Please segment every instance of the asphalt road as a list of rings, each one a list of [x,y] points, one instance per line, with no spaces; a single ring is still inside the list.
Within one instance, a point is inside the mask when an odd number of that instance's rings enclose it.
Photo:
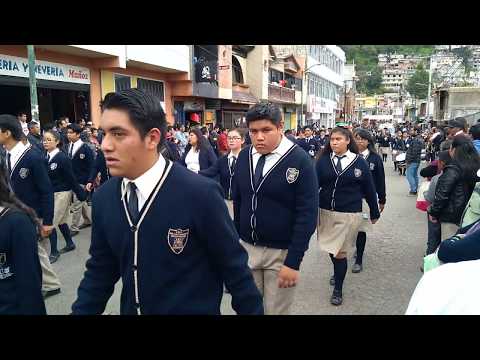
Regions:
[[[349,257],[349,268],[344,284],[344,301],[342,306],[336,307],[331,305],[329,301],[332,289],[328,282],[333,271],[331,262],[327,254],[318,249],[315,233],[310,242],[310,247],[304,258],[301,269],[301,278],[298,286],[292,314],[310,315],[359,314],[365,315],[384,314],[404,314],[411,295],[422,274],[419,269],[426,242],[426,215],[415,208],[416,198],[407,196],[408,188],[406,178],[393,172],[393,166],[390,160],[385,164],[387,180],[387,204],[380,220],[374,225],[372,233],[367,235],[367,243],[363,262],[365,270],[358,274],[351,273],[352,261]],[[90,228],[86,228],[73,238],[77,246],[75,251],[65,254],[53,265],[63,284],[61,294],[46,299],[47,314],[68,314],[76,297],[76,292],[84,271],[90,242]],[[121,280],[116,286],[115,291],[106,308],[105,314],[119,314]],[[222,301],[222,314],[233,314],[230,295],[226,294]],[[63,238],[59,234],[59,248],[64,247]]]

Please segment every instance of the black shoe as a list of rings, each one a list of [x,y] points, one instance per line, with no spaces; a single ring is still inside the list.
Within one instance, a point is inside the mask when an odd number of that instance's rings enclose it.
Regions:
[[[332,305],[338,306],[342,304],[343,300],[342,294],[340,291],[334,290],[331,297],[330,301]]]
[[[59,251],[60,253],[61,254],[72,251],[76,249],[76,246],[74,245],[68,245],[66,246]]]
[[[410,191],[408,195],[409,196],[417,196],[417,192]]]
[[[424,270],[423,266],[420,266],[420,270],[423,274],[424,272]]]
[[[45,299],[52,296],[59,294],[61,291],[61,289],[59,288],[57,289],[56,289],[48,291],[42,291],[43,298]]]
[[[52,264],[56,262],[60,256],[60,253],[56,252],[58,253],[51,254],[49,257],[50,264]]]
[[[90,224],[82,224],[79,228],[79,230],[90,227],[92,225]]]
[[[362,264],[359,264],[355,263],[352,267],[352,273],[358,273],[362,271],[363,269],[363,268]]]
[[[333,286],[335,285],[335,277],[333,276],[332,275],[329,281],[330,285]]]
[[[70,234],[72,237],[77,235],[79,232],[79,231],[70,230]]]

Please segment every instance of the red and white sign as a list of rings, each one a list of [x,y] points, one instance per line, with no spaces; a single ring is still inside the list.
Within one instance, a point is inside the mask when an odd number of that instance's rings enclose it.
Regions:
[[[88,68],[76,66],[37,60],[35,63],[35,73],[37,79],[56,81],[85,84],[90,84],[90,71]],[[0,75],[29,78],[29,70],[28,59],[0,54]]]

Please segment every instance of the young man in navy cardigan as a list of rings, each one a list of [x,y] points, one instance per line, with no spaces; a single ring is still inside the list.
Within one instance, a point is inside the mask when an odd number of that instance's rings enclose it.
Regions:
[[[220,185],[210,179],[197,175],[180,165],[164,159],[158,150],[165,138],[166,126],[165,115],[157,99],[139,89],[130,89],[107,94],[102,104],[102,115],[100,123],[105,132],[102,147],[112,177],[93,194],[93,215],[90,257],[86,264],[86,271],[78,289],[78,298],[72,306],[73,314],[102,314],[118,280],[122,278],[122,290],[120,312],[127,315],[154,314],[219,314],[224,282],[232,296],[232,307],[238,314],[263,314],[262,300],[247,264],[248,255],[240,244],[234,225],[228,214]],[[217,222],[211,227],[213,218]]]
[[[84,189],[89,181],[95,162],[94,154],[89,146],[80,139],[82,128],[77,124],[71,124],[67,126],[67,136],[69,140],[68,149],[68,155],[72,162],[72,165],[76,180]],[[91,210],[86,201],[80,201],[75,195],[71,206],[72,218],[71,232],[72,236],[78,234],[79,230],[91,225]],[[81,226],[81,220],[83,216],[83,223]]]
[[[267,102],[260,102],[247,111],[246,119],[253,145],[247,147],[239,154],[232,186],[235,225],[240,235],[242,245],[247,249],[249,256],[249,264],[258,288],[263,295],[266,314],[289,314],[299,276],[299,268],[310,239],[315,230],[318,212],[318,186],[315,170],[307,153],[283,135],[283,122],[279,108],[274,104]]]
[[[4,145],[6,149],[6,165],[8,173],[8,180],[13,191],[18,198],[26,205],[33,209],[42,221],[42,227],[41,240],[38,245],[38,251],[40,262],[42,269],[42,290],[45,296],[51,296],[59,293],[61,284],[57,276],[53,270],[49,261],[46,241],[43,239],[49,236],[53,229],[54,199],[53,188],[50,181],[45,163],[39,152],[33,149],[32,146],[25,146],[21,140],[24,136],[21,126],[16,118],[11,115],[0,115],[0,144]]]

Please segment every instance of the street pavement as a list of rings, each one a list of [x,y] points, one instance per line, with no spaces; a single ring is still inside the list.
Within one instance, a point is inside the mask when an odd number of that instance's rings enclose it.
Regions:
[[[366,315],[404,314],[416,285],[422,275],[419,269],[422,264],[422,258],[426,244],[426,214],[415,208],[416,198],[407,196],[409,190],[406,178],[393,171],[393,166],[390,156],[388,162],[384,163],[387,180],[387,204],[380,220],[373,227],[373,232],[367,235],[367,242],[364,257],[364,270],[358,274],[351,273],[352,259],[350,254],[348,261],[348,270],[344,285],[343,295],[344,299],[343,305],[338,307],[332,306],[329,301],[332,290],[328,280],[333,272],[333,267],[327,253],[319,251],[315,233],[312,237],[309,249],[305,255],[301,268],[300,281],[298,285],[292,313],[300,315],[353,315],[357,314]],[[77,288],[84,274],[90,240],[90,228],[81,230],[74,238],[77,247],[75,251],[62,255],[53,266],[60,278],[63,286],[60,294],[46,299],[47,314],[70,314],[71,305],[76,298]],[[119,313],[121,281],[119,281],[111,298],[106,307],[105,314],[115,315]],[[221,309],[222,314],[235,314],[231,307],[231,295],[224,294]],[[64,246],[63,237],[59,235],[59,248]]]

